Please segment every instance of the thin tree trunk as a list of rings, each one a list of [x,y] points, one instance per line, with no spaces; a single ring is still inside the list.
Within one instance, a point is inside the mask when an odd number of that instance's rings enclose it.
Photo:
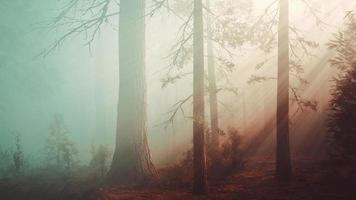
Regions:
[[[292,175],[291,164],[289,141],[289,0],[280,0],[279,23],[278,46],[278,68],[277,103],[277,139],[276,162],[276,179],[283,181],[289,181]]]
[[[194,0],[194,22],[193,45],[194,50],[193,53],[194,62],[193,73],[193,89],[194,87],[193,96],[193,157],[194,173],[193,194],[205,194],[208,190],[207,183],[206,160],[205,144],[204,121],[204,55],[203,22],[203,11],[202,0]]]
[[[109,174],[109,180],[121,183],[132,183],[146,181],[156,176],[156,172],[152,163],[147,138],[146,115],[146,90],[145,67],[145,0],[120,0],[119,35],[119,82],[120,80],[119,91],[118,116],[116,145],[112,165]]]
[[[263,107],[263,129],[262,127],[263,132],[267,131],[268,130],[269,120],[269,93],[270,89],[269,86],[269,82],[265,82],[264,87],[262,87],[262,91]]]
[[[247,116],[246,101],[246,91],[242,93],[242,116],[243,126],[244,134],[248,134]]]
[[[211,28],[212,30],[211,24],[211,20],[210,13],[208,13],[207,22],[207,33],[208,37],[207,42],[207,53],[208,57],[207,61],[208,67],[208,72],[209,90],[209,94],[210,116],[212,136],[211,140],[212,140],[211,144],[214,148],[219,146],[219,127],[218,112],[217,91],[216,80],[215,69],[214,54],[212,40],[211,42],[212,35]],[[209,10],[210,8],[210,0],[206,0],[207,4],[206,6]]]

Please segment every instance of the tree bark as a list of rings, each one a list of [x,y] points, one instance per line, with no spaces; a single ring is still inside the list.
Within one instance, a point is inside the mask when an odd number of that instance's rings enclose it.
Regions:
[[[194,0],[194,15],[193,52],[193,95],[193,159],[194,171],[193,190],[193,194],[206,194],[208,190],[207,183],[206,160],[205,144],[204,121],[204,52],[203,15],[203,11],[202,0]]]
[[[150,180],[156,176],[156,172],[152,163],[147,138],[146,115],[146,90],[145,67],[145,0],[120,0],[119,35],[119,88],[118,118],[117,127],[117,132],[116,145],[111,168],[108,175],[111,181],[121,183],[135,183]]]
[[[289,181],[292,175],[291,164],[289,141],[289,0],[280,0],[279,22],[278,45],[278,64],[277,107],[277,139],[276,162],[276,179],[283,181]]]
[[[213,45],[211,40],[212,36],[212,32],[211,21],[210,13],[208,13],[207,22],[207,33],[208,37],[207,42],[207,58],[208,70],[209,92],[209,97],[210,113],[210,117],[212,136],[211,141],[212,139],[211,145],[214,147],[219,147],[219,129],[218,110],[217,91],[216,80],[215,67],[214,56]],[[206,3],[207,3],[206,7],[210,10],[210,0],[207,0]]]

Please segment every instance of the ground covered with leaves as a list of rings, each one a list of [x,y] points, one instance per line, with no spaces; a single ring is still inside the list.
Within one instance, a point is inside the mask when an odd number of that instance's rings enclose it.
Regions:
[[[230,199],[253,200],[320,200],[347,200],[356,199],[355,180],[351,179],[347,171],[340,168],[335,171],[322,162],[317,163],[308,161],[299,161],[294,171],[296,176],[290,184],[277,183],[274,178],[273,162],[253,162],[249,164],[246,170],[231,176],[225,178],[210,180],[210,194],[205,196],[193,196],[190,191],[190,183],[182,184],[176,186],[167,184],[153,187],[138,187],[136,188],[114,187],[103,188],[97,191],[96,198],[101,200],[112,199],[155,199],[159,200],[168,199],[178,200],[185,199]]]
[[[191,183],[188,179],[176,180],[172,180],[171,177],[165,178],[167,171],[161,170],[161,183],[139,186],[120,186],[114,185],[110,186],[104,185],[94,179],[88,179],[88,176],[80,176],[75,173],[67,177],[53,174],[44,176],[37,175],[20,177],[0,181],[0,199],[12,200],[25,199],[72,200],[90,199],[97,200],[114,200],[135,199],[139,200],[150,199],[163,200],[170,199],[174,200],[205,199],[229,199],[252,200],[297,200],[301,199],[306,200],[349,200],[356,199],[356,181],[354,173],[352,170],[321,161],[315,162],[308,160],[300,160],[294,162],[295,166],[294,171],[294,179],[290,184],[279,183],[274,180],[274,163],[266,161],[250,161],[246,169],[224,178],[214,178],[209,181],[210,187],[210,191],[209,195],[201,196],[193,196],[190,191]]]

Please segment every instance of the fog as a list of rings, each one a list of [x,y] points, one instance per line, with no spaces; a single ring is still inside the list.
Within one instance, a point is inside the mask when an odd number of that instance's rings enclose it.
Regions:
[[[42,55],[64,31],[60,29],[50,30],[47,25],[56,16],[63,5],[63,1],[20,0],[0,1],[0,145],[2,149],[15,149],[15,135],[20,135],[27,162],[31,165],[40,165],[43,159],[44,146],[54,114],[61,114],[69,131],[69,136],[78,147],[80,160],[84,164],[88,162],[91,145],[106,144],[113,150],[115,142],[119,82],[118,77],[118,34],[116,17],[111,18],[108,23],[104,23],[91,46],[85,45],[87,39],[82,34],[69,39],[48,54]],[[167,57],[179,34],[178,30],[183,22],[167,9],[163,8],[146,20],[146,63],[148,106],[148,136],[153,162],[158,165],[177,160],[192,144],[191,101],[183,105],[187,118],[179,111],[173,123],[165,123],[174,104],[192,93],[192,75],[188,76],[164,88],[161,81],[167,72],[166,68],[171,62],[171,58]],[[309,83],[302,90],[302,97],[318,102],[318,109],[314,111],[306,109],[292,116],[291,137],[293,154],[307,155],[312,152],[321,157],[326,132],[325,121],[328,108],[329,93],[331,81],[336,70],[329,66],[328,60],[333,53],[327,49],[326,44],[337,30],[341,29],[346,11],[352,8],[353,0],[331,1],[313,0],[311,5],[316,8],[322,23],[316,25],[314,18],[302,1],[294,0],[291,3],[291,25],[301,29],[306,38],[320,44],[317,48],[311,50],[314,57],[303,57],[304,76]],[[248,84],[248,80],[254,75],[276,77],[276,48],[268,55],[247,45],[235,50],[231,61],[236,65],[233,72],[228,75],[232,85],[237,88],[238,95],[227,92],[218,93],[221,128],[235,127],[244,135],[255,134],[262,130],[265,122],[273,119],[275,115],[276,81],[272,79],[261,83]],[[253,0],[253,15],[258,16],[271,1]],[[271,58],[269,62],[260,69],[254,67],[267,58]],[[192,72],[192,64],[186,64],[184,71]],[[218,84],[224,84],[224,78],[220,75]],[[292,103],[292,110],[297,111],[297,106]],[[266,143],[274,143],[273,139],[268,139]],[[225,1],[238,5],[235,1]],[[219,53],[224,51],[216,47]],[[273,152],[267,144],[266,148]],[[151,9],[149,4],[147,10]]]

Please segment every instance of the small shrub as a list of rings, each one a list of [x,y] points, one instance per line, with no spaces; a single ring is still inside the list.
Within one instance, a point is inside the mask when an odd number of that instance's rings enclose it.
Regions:
[[[49,135],[46,142],[45,146],[45,150],[47,155],[47,162],[51,165],[53,165],[60,168],[64,168],[68,170],[72,169],[72,168],[76,161],[76,157],[78,152],[73,142],[69,139],[68,134],[69,132],[66,127],[62,116],[58,114],[54,116],[54,119],[50,126],[49,131]]]
[[[0,178],[3,178],[7,176],[11,165],[11,153],[9,151],[3,150],[0,146]]]
[[[188,151],[183,154],[183,158],[179,162],[164,168],[160,170],[160,179],[164,184],[165,185],[172,185],[175,187],[181,187],[189,185],[187,183],[191,181],[193,176],[193,153],[192,149],[189,149]]]
[[[222,132],[221,144],[218,148],[214,147],[210,147],[208,142],[208,153],[207,160],[208,158],[209,176],[226,176],[234,172],[242,170],[245,166],[246,161],[245,157],[242,152],[241,146],[242,142],[242,137],[239,133],[237,129],[233,128],[229,128],[227,132]]]
[[[96,146],[92,146],[91,152],[92,156],[91,160],[89,164],[89,168],[94,171],[94,173],[100,176],[101,177],[103,177],[107,171],[109,166],[110,156],[111,154],[108,146],[102,145],[101,145],[97,148],[94,147]]]
[[[206,146],[207,150],[207,160],[208,174],[209,178],[229,176],[228,175],[241,170],[245,168],[246,159],[242,152],[241,146],[242,142],[242,137],[239,133],[237,129],[231,128],[226,132],[221,131],[220,134],[221,145],[217,147],[212,145],[209,141]],[[194,150],[190,149],[183,155],[183,159],[178,163],[162,170],[161,175],[163,174],[164,181],[169,182],[179,183],[184,184],[192,179],[193,173],[193,151]],[[207,138],[210,138],[209,134],[212,133],[207,130]]]

